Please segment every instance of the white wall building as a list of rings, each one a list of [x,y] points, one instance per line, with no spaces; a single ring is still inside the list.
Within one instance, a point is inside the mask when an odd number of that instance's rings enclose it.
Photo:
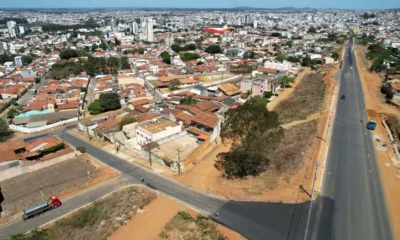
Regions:
[[[147,144],[151,142],[157,142],[160,144],[177,138],[182,131],[182,126],[170,120],[163,117],[158,118],[137,124],[136,129],[136,135],[137,141],[139,145],[143,145]]]
[[[22,67],[23,65],[24,67],[24,60],[22,56],[16,56],[14,59],[15,65],[18,65]]]
[[[153,21],[150,17],[150,19],[147,19],[146,26],[146,30],[147,40],[148,42],[152,42],[154,41],[153,34]]]

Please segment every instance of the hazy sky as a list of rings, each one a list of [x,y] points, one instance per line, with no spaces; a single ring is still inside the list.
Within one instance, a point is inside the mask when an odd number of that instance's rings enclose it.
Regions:
[[[329,8],[365,9],[400,8],[400,0],[331,0],[327,1],[321,0],[240,0],[139,0],[141,1],[135,0],[1,0],[0,8],[77,8],[84,7],[91,8],[114,7],[166,7],[189,8],[227,8],[244,6],[266,8],[293,7]]]

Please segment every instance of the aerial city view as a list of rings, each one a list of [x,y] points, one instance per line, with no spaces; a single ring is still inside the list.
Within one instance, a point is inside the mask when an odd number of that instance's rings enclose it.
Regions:
[[[149,0],[144,2],[75,0],[56,2],[48,0],[17,0],[0,3],[0,240],[243,240],[394,240],[400,238],[400,1],[365,0],[329,2],[310,0],[300,2],[291,0],[275,1],[260,0],[210,1]]]

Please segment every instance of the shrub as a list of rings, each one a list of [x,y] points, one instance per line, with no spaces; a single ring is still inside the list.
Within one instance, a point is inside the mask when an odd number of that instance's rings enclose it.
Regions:
[[[42,150],[38,150],[38,154],[39,153],[42,155],[47,155],[53,153],[54,153],[65,148],[65,147],[64,143],[59,143],[61,144],[58,144],[54,146],[47,149]]]
[[[82,153],[86,153],[86,151],[85,147],[76,147],[76,150]]]

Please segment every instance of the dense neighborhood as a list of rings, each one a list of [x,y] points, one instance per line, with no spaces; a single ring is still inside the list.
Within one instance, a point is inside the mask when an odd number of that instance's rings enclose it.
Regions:
[[[345,10],[263,11],[250,10],[226,11],[135,10],[91,11],[61,11],[0,11],[0,185],[10,191],[15,182],[26,183],[25,176],[35,179],[54,168],[65,176],[57,189],[44,178],[40,181],[40,194],[59,195],[67,198],[117,178],[120,170],[91,154],[88,145],[95,148],[97,153],[108,154],[199,191],[233,200],[243,200],[300,203],[316,199],[321,190],[314,189],[316,184],[322,184],[330,141],[335,120],[341,81],[348,76],[341,72],[352,57],[350,70],[358,71],[361,78],[376,79],[373,86],[382,111],[372,114],[369,106],[368,117],[374,121],[384,121],[392,135],[394,153],[399,156],[396,142],[400,141],[400,119],[397,109],[400,105],[400,38],[399,11],[349,11]],[[10,201],[5,193],[1,225],[12,223],[22,209],[22,202],[33,204],[37,199],[33,194],[23,197],[21,188],[15,189],[21,192]],[[180,211],[172,220],[206,224]],[[154,196],[145,190],[141,200],[146,201]],[[131,215],[128,210],[115,203],[121,213]],[[123,199],[130,194],[122,191],[117,197]],[[164,229],[160,235],[172,234]],[[61,169],[72,169],[67,175]],[[370,84],[362,89],[373,89]],[[103,199],[102,205],[110,199]]]

